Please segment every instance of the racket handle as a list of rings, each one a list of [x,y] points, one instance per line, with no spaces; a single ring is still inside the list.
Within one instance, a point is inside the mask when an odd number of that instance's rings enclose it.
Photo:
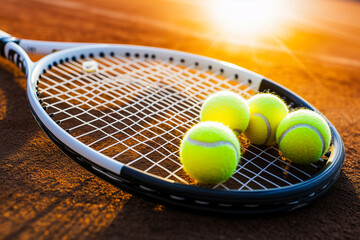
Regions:
[[[0,31],[0,39],[4,37],[11,37],[11,35],[1,30]]]
[[[29,57],[26,53],[19,45],[20,40],[16,38],[1,30],[0,31],[0,56],[6,58],[17,65],[20,70],[24,73],[27,74],[31,68],[33,64]]]
[[[0,31],[0,56],[5,57],[6,57],[5,54],[5,45],[9,42],[14,42],[19,43],[19,40],[13,37],[9,34],[1,30]]]

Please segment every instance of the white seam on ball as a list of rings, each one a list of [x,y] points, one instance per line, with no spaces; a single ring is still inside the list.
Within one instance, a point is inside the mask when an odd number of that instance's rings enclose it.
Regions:
[[[196,145],[197,146],[205,147],[209,148],[216,147],[224,145],[227,145],[231,147],[235,150],[236,154],[236,157],[239,161],[240,155],[240,154],[237,149],[234,145],[233,143],[226,141],[207,142],[206,142],[193,139],[192,138],[188,136],[186,140],[187,141],[192,144]]]
[[[322,145],[322,152],[321,157],[325,152],[325,141],[322,135],[318,129],[313,126],[312,126],[308,124],[298,124],[294,125],[289,128],[282,133],[279,139],[279,144],[278,142],[279,146],[282,140],[286,135],[289,132],[294,129],[301,127],[306,127],[312,129],[319,137],[321,141]]]
[[[252,113],[254,114],[250,114],[252,115],[260,117],[265,123],[267,127],[267,136],[263,144],[267,144],[271,137],[271,127],[269,122],[267,118],[263,115],[259,113]]]

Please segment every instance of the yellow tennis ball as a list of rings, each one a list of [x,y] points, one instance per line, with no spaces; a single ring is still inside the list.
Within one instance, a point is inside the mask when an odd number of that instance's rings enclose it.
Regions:
[[[249,123],[249,109],[247,105],[246,100],[241,96],[233,92],[229,91],[221,91],[212,95],[207,98],[202,106],[200,114],[201,121],[213,121],[220,122],[227,126],[231,129],[238,134],[242,133],[247,127]]]
[[[310,110],[297,110],[285,117],[279,125],[277,130],[276,137],[280,150],[285,157],[295,163],[302,164],[309,164],[317,161],[325,154],[329,147],[331,139],[331,131],[325,119],[317,113]]]
[[[250,121],[248,127],[244,133],[247,138],[254,144],[259,145],[265,145],[269,146],[276,143],[276,130],[278,126],[281,121],[288,113],[288,108],[284,102],[284,101],[275,95],[268,93],[261,93],[251,97],[248,101],[248,105],[250,110]]]
[[[241,158],[240,144],[234,133],[226,126],[223,123],[207,121],[193,126],[185,135],[180,147],[180,159],[186,172],[192,177],[201,183],[212,184],[220,183],[230,178],[234,172]]]

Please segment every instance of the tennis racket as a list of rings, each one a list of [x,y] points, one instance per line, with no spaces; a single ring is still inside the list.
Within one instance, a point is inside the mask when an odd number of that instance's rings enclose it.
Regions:
[[[332,141],[330,149],[317,163],[306,166],[298,165],[283,160],[276,146],[266,147],[253,145],[241,137],[242,159],[234,174],[228,181],[215,185],[198,185],[185,173],[179,160],[179,146],[185,132],[193,125],[199,122],[199,112],[203,101],[211,94],[221,90],[229,90],[239,93],[247,99],[258,92],[271,91],[283,98],[291,109],[302,107],[317,110],[300,97],[273,81],[236,65],[188,53],[157,48],[127,45],[48,42],[18,39],[0,31],[1,55],[17,65],[27,75],[27,95],[31,110],[39,125],[55,144],[74,160],[89,171],[112,184],[128,192],[165,205],[206,212],[230,214],[252,214],[288,211],[307,205],[328,190],[338,178],[344,158],[344,147],[341,138],[333,125],[329,122],[332,133]],[[49,54],[34,64],[26,53]],[[88,71],[83,66],[89,62],[95,64],[95,71]]]

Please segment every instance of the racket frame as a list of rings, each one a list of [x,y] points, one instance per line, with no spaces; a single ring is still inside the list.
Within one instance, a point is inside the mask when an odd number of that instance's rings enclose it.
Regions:
[[[266,213],[292,210],[306,205],[321,195],[329,189],[340,175],[341,167],[344,160],[344,147],[340,136],[332,124],[328,121],[333,136],[332,153],[329,157],[327,166],[316,175],[305,181],[289,186],[275,189],[259,190],[227,190],[211,189],[182,184],[140,171],[108,157],[98,152],[75,139],[57,124],[50,117],[44,110],[40,100],[37,96],[36,84],[44,69],[49,69],[61,59],[74,57],[80,59],[81,55],[92,54],[96,56],[113,54],[118,55],[149,54],[150,58],[166,60],[171,56],[174,62],[190,62],[200,68],[211,66],[213,72],[221,72],[224,77],[238,79],[247,79],[259,92],[270,91],[284,97],[286,102],[296,107],[305,107],[312,110],[317,111],[314,107],[293,92],[278,84],[258,74],[233,64],[205,57],[183,52],[158,48],[127,45],[109,44],[56,43],[40,41],[20,40],[6,36],[1,40],[2,46],[2,54],[17,65],[27,76],[27,95],[32,113],[39,124],[44,131],[58,147],[74,160],[89,171],[116,186],[129,192],[163,204],[174,206],[189,210],[196,210],[208,212],[231,214],[251,214]],[[66,49],[61,51],[49,54],[34,64],[29,57],[24,49],[30,52],[44,54],[60,49]]]

